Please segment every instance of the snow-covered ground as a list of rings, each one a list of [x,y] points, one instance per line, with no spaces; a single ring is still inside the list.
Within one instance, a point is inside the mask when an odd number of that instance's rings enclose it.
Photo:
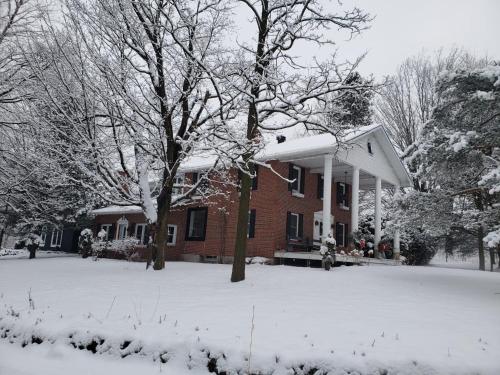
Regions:
[[[29,259],[29,253],[27,249],[12,249],[6,248],[8,249],[0,249],[0,260],[5,259]],[[35,253],[37,258],[58,257],[77,256],[77,254],[72,254],[65,252],[61,251],[43,250],[39,250]]]
[[[207,363],[211,357],[219,370],[272,374],[307,374],[311,368],[323,369],[331,374],[344,374],[348,371],[366,374],[435,374],[500,374],[500,326],[497,322],[500,309],[500,274],[467,270],[430,267],[382,266],[343,267],[327,272],[323,270],[280,266],[251,265],[247,267],[247,281],[235,284],[229,282],[230,266],[192,263],[168,263],[164,272],[144,271],[144,264],[107,260],[95,261],[76,258],[45,258],[30,261],[22,259],[0,260],[0,337],[0,374],[63,374],[70,370],[73,375],[89,374],[130,373],[202,374],[208,372]],[[40,340],[45,340],[41,345],[31,344]],[[90,349],[79,351],[72,346]],[[22,342],[30,343],[23,349]],[[254,315],[252,335],[252,310]]]
[[[463,256],[458,254],[454,254],[446,256],[444,250],[442,250],[437,252],[435,256],[430,261],[429,265],[439,267],[478,270],[479,268],[479,258],[478,254],[472,254],[468,256]],[[490,269],[490,256],[488,251],[485,251],[485,267],[488,272]],[[498,264],[494,264],[493,270],[496,272],[499,272]],[[496,262],[499,258],[495,255]]]

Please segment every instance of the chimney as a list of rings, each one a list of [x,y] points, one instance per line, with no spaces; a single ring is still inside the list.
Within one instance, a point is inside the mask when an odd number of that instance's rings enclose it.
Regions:
[[[282,135],[278,135],[277,137],[276,135],[276,139],[278,144],[282,143],[286,141],[286,136]]]

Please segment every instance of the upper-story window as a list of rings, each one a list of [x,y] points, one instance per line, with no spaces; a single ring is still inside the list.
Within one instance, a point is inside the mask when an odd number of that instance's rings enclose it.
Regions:
[[[209,182],[206,175],[205,175],[200,172],[194,172],[192,173],[192,177],[191,179],[192,185],[196,185],[199,181],[198,189],[197,187],[197,192],[205,192],[207,191]]]
[[[348,187],[346,183],[338,182],[337,185],[337,204],[342,208],[346,208],[346,210],[349,206],[348,195]]]
[[[289,164],[289,180],[294,181],[289,184],[289,189],[292,193],[292,195],[302,197],[304,196],[305,186],[305,169],[293,164]]]
[[[367,149],[369,154],[373,155],[372,143],[369,140],[367,143]]]
[[[183,189],[185,178],[184,174],[178,174],[174,179],[174,183],[172,193],[174,195],[179,195],[183,193]]]

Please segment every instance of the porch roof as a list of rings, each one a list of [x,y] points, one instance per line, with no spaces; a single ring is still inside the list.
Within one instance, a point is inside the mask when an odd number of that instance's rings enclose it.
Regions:
[[[360,140],[371,135],[380,143],[387,163],[390,167],[392,173],[381,176],[388,185],[398,183],[401,187],[411,186],[412,181],[406,169],[398,155],[383,126],[376,124],[367,126],[361,127],[346,134],[340,139],[341,148],[337,138],[331,134],[322,134],[287,140],[282,143],[270,143],[261,151],[257,155],[257,160],[264,161],[276,160],[293,162],[298,165],[312,169],[317,173],[322,173],[321,168],[323,164],[323,156],[327,154],[334,154],[337,158],[333,172],[333,178],[346,177],[350,178],[352,166],[361,167],[361,186],[372,186],[375,175],[369,165],[366,165],[355,157],[362,149]],[[192,172],[210,168],[214,165],[215,157],[204,155],[190,158],[184,162],[180,169],[183,172]]]

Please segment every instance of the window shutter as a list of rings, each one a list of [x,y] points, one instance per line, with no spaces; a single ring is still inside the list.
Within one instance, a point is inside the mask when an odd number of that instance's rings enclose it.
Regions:
[[[338,246],[343,246],[343,229],[340,223],[336,223],[335,226],[335,236],[336,242]]]
[[[257,190],[258,186],[258,179],[259,165],[255,165],[254,163],[254,172],[255,176],[252,180],[252,190]]]
[[[341,204],[343,200],[343,196],[342,192],[341,183],[339,182],[337,182],[336,187],[336,200],[338,205],[340,205]]]
[[[344,200],[345,202],[345,206],[347,207],[351,206],[349,204],[349,186],[351,185],[345,184],[345,195]]]
[[[294,173],[293,164],[291,163],[289,163],[289,171],[288,178],[290,181],[294,179]],[[291,191],[292,191],[292,185],[291,181],[288,185],[288,190]]]
[[[257,210],[253,209],[251,211],[250,209],[249,225],[249,229],[248,238],[254,238],[255,236],[255,229],[256,215],[256,211]]]
[[[198,172],[193,172],[192,177],[192,183],[193,185],[197,183],[198,181],[199,176]]]
[[[347,241],[349,232],[348,228],[348,224],[344,224],[344,239],[345,245],[348,245]]]
[[[298,231],[298,236],[299,238],[303,238],[303,214],[299,214]]]
[[[149,225],[146,225],[144,229],[144,237],[143,244],[146,245],[148,244],[149,240]]]
[[[128,230],[128,236],[130,237],[134,237],[135,235],[135,228],[137,224],[135,223],[131,223],[130,225],[129,223],[127,230],[128,228],[127,232]]]
[[[300,181],[299,190],[301,194],[304,194],[305,188],[305,168],[301,168],[301,176]]]
[[[317,177],[317,198],[319,199],[323,198],[323,194],[324,182],[321,174],[318,174]]]
[[[116,236],[116,233],[117,227],[115,223],[114,222],[111,226],[109,234],[109,236],[108,240],[111,241],[115,240]]]
[[[290,224],[291,218],[290,220],[291,213],[289,212],[287,212],[286,227],[286,236],[288,241],[290,238]]]

